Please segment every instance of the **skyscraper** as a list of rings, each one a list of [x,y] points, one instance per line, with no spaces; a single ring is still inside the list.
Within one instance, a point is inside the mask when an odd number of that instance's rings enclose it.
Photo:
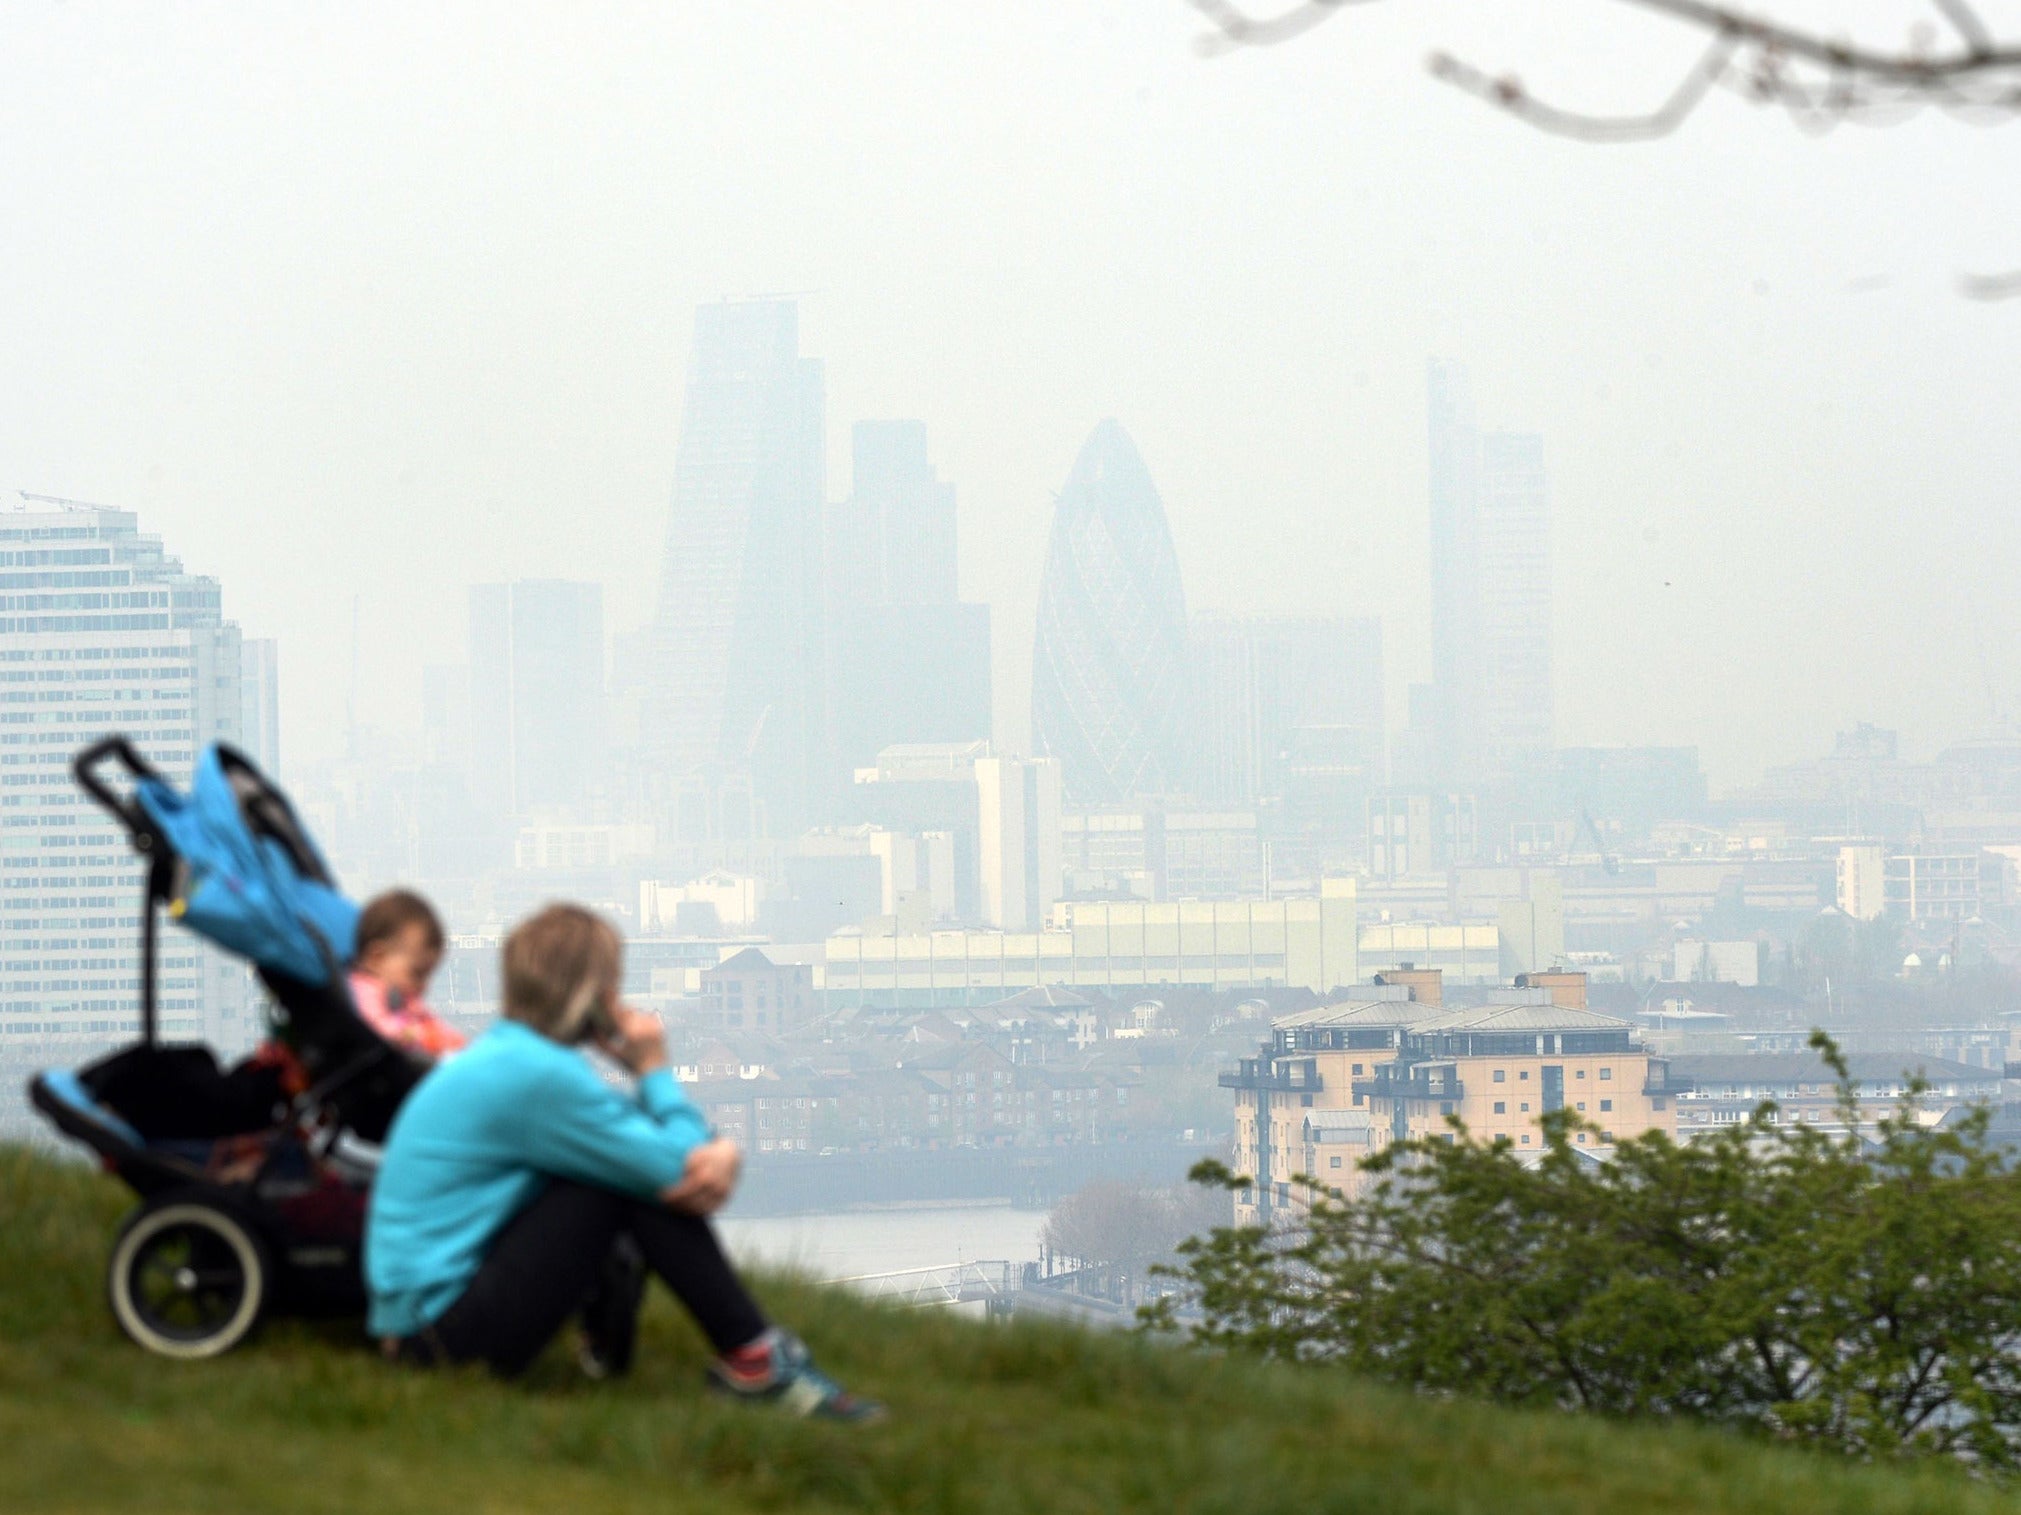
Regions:
[[[762,299],[705,305],[697,311],[655,632],[654,667],[641,730],[648,755],[674,783],[748,781],[774,834],[798,829],[813,802],[827,743],[822,654],[823,379],[819,363],[799,356],[797,306],[790,300]]]
[[[68,1063],[138,1033],[138,911],[142,874],[125,836],[74,784],[67,765],[81,747],[104,734],[123,733],[166,775],[185,785],[197,753],[215,740],[242,744],[246,704],[240,628],[223,617],[217,580],[187,573],[157,538],[140,534],[133,512],[21,493],[0,509],[0,729],[0,1083],[0,1125],[19,1112],[17,1096],[29,1062]],[[245,971],[172,930],[163,932],[158,1007],[161,1035],[170,1040],[208,1039],[230,1048],[251,1040],[250,997]]]
[[[1385,731],[1381,623],[1372,617],[1236,616],[1210,613],[1193,617],[1190,631],[1201,756],[1198,773],[1200,798],[1216,804],[1251,805],[1285,796],[1295,765],[1322,752],[1375,769],[1381,764]]]
[[[1185,605],[1178,562],[1160,498],[1136,447],[1115,419],[1102,420],[1082,448],[1055,507],[1040,593],[1033,670],[1032,736],[1036,752],[1061,760],[1065,798],[1074,805],[1101,805],[1181,790],[1190,783],[1188,657]]]
[[[1474,784],[1506,768],[1512,759],[1551,747],[1553,731],[1549,511],[1540,437],[1477,430],[1463,369],[1434,359],[1428,372],[1431,583],[1434,708],[1433,777],[1442,784]]]
[[[527,580],[508,584],[476,585],[470,591],[470,712],[474,795],[492,813],[522,815],[580,808],[600,775],[604,718],[604,645],[601,585],[560,580]]]
[[[939,478],[928,457],[926,427],[916,420],[858,422],[853,430],[853,493],[829,511],[827,540],[829,709],[835,752],[845,770],[869,764],[888,745],[981,741],[992,734],[989,607],[958,601],[955,487]]]

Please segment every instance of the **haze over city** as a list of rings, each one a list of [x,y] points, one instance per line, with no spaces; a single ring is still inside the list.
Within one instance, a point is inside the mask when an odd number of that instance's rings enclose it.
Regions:
[[[850,424],[887,415],[924,420],[934,467],[959,493],[962,596],[992,606],[997,740],[1026,746],[1032,614],[1054,498],[1096,420],[1123,421],[1163,497],[1191,609],[1379,615],[1392,729],[1429,666],[1425,378],[1431,357],[1466,365],[1482,425],[1541,435],[1550,488],[1557,741],[1696,745],[1716,793],[1817,751],[1859,719],[1897,728],[1914,756],[1995,729],[2021,695],[2015,602],[2021,306],[1960,299],[1956,275],[2021,263],[2019,184],[1999,167],[2000,137],[1932,118],[1813,137],[1723,98],[1669,140],[1630,152],[1546,139],[1423,77],[1416,60],[1440,44],[1601,107],[1647,103],[1675,70],[1677,39],[1653,20],[1598,9],[1571,31],[1545,6],[1375,7],[1292,48],[1204,60],[1185,6],[1140,3],[971,13],[930,5],[551,11],[217,7],[198,12],[17,5],[0,14],[1,458],[9,487],[131,508],[196,571],[218,576],[232,617],[282,646],[287,764],[342,752],[356,601],[359,722],[404,741],[419,725],[421,666],[462,659],[468,584],[546,575],[602,582],[613,633],[646,623],[659,585],[694,308],[724,295],[794,292],[804,352],[826,366],[827,498],[847,497]],[[1900,8],[1864,5],[1861,26],[1893,37]]]

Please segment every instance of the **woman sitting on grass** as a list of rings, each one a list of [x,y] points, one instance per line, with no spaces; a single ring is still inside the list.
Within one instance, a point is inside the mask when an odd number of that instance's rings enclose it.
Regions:
[[[503,1018],[469,1047],[433,1070],[408,1098],[390,1131],[369,1208],[365,1263],[371,1298],[370,1328],[391,1357],[420,1364],[478,1362],[507,1377],[524,1372],[570,1316],[588,1307],[587,1361],[620,1370],[628,1361],[633,1301],[606,1308],[611,1258],[626,1239],[690,1311],[718,1354],[708,1370],[713,1387],[750,1402],[775,1402],[795,1413],[862,1421],[882,1408],[848,1393],[817,1370],[799,1339],[767,1322],[732,1269],[707,1218],[729,1199],[740,1167],[737,1149],[708,1129],[669,1071],[664,1032],[656,1018],[620,1004],[621,942],[612,927],[581,907],[555,904],[520,924],[503,945]],[[606,1084],[581,1049],[594,1045],[637,1076],[635,1095]]]

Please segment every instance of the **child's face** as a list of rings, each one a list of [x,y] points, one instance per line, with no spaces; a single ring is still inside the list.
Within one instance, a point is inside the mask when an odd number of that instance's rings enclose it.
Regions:
[[[424,999],[430,982],[441,961],[442,951],[432,943],[427,927],[417,922],[410,922],[388,939],[369,946],[359,959],[359,968],[409,999]]]

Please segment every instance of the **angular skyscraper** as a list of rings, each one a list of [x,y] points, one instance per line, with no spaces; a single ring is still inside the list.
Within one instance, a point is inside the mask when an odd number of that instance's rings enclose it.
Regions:
[[[955,489],[937,475],[928,457],[926,426],[917,420],[859,421],[853,431],[852,496],[829,511],[827,564],[830,624],[828,628],[829,712],[835,753],[843,770],[869,765],[887,745],[981,741],[992,734],[989,607],[958,601]]]
[[[1033,666],[1032,740],[1036,753],[1061,760],[1064,797],[1073,805],[1109,804],[1184,790],[1190,782],[1188,655],[1185,605],[1179,567],[1162,504],[1142,459],[1124,429],[1109,418],[1100,423],[1082,448],[1056,505],[1040,592]]]
[[[749,782],[767,826],[776,834],[803,825],[814,799],[827,742],[822,679],[822,510],[824,486],[823,387],[821,366],[798,353],[797,306],[790,300],[764,299],[707,304],[697,312],[655,634],[653,678],[641,727],[648,757],[675,783]]]
[[[1431,583],[1434,708],[1433,779],[1445,785],[1473,785],[1502,771],[1513,758],[1550,748],[1553,737],[1549,508],[1540,437],[1477,430],[1463,369],[1434,359],[1428,372]]]
[[[138,1033],[137,960],[141,869],[123,833],[78,791],[67,766],[78,748],[101,736],[121,732],[177,784],[187,783],[196,754],[215,740],[244,745],[246,711],[272,699],[272,688],[246,689],[240,628],[223,617],[217,580],[188,573],[155,537],[142,535],[131,512],[22,493],[8,497],[0,513],[0,673],[10,713],[0,731],[0,779],[8,806],[0,820],[0,1130],[20,1116],[19,1093],[31,1064],[67,1066]],[[163,936],[158,1006],[162,1036],[175,1042],[206,1039],[230,1049],[248,1045],[254,1031],[246,972],[171,929]],[[255,660],[271,670],[271,646]]]

